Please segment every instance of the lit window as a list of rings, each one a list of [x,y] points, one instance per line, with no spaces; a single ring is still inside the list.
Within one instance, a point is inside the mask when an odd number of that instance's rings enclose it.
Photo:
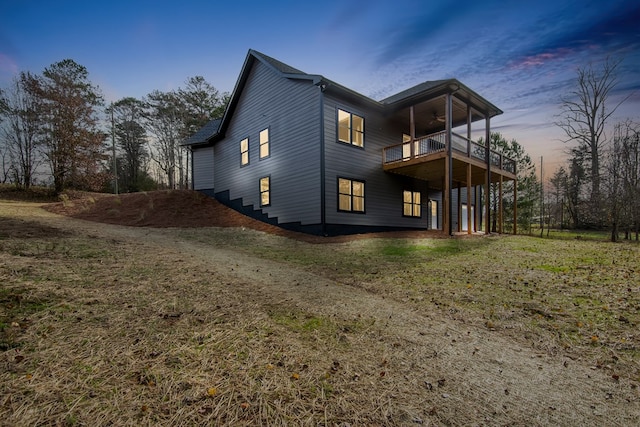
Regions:
[[[350,212],[360,212],[364,213],[365,209],[364,202],[364,182],[342,178],[338,178],[338,210]]]
[[[250,139],[246,138],[242,140],[241,140],[240,144],[241,160],[241,165],[244,165],[249,164],[249,140]]]
[[[354,145],[362,148],[364,144],[364,118],[340,109],[338,109],[338,141]]]
[[[260,179],[260,205],[261,207],[270,205],[270,177],[267,176]]]
[[[421,217],[421,207],[420,205],[421,201],[420,192],[404,191],[403,194],[403,215],[410,217]]]
[[[269,128],[265,128],[267,129],[262,130],[259,135],[259,142],[260,144],[259,149],[260,157],[261,159],[269,156],[270,153],[269,148]]]

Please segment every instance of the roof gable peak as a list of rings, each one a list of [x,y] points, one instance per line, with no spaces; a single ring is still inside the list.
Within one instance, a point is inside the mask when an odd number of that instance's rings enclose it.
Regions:
[[[267,65],[279,72],[285,74],[294,74],[307,75],[307,73],[293,67],[278,60],[253,49],[249,49],[249,54],[256,58]]]

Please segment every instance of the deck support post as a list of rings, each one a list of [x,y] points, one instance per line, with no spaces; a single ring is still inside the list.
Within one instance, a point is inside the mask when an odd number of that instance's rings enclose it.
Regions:
[[[447,178],[449,173],[448,168],[449,168],[447,159],[444,159],[444,164],[445,174],[442,178],[443,197],[442,202],[442,231],[446,233],[449,228],[449,217],[448,210],[450,194],[449,182]]]
[[[448,225],[446,229],[449,235],[453,235],[452,220],[452,201],[451,192],[453,181],[453,172],[452,168],[453,164],[452,155],[452,93],[446,93],[446,106],[445,121],[447,156],[446,155],[445,177],[446,183],[445,187],[446,197],[446,206],[445,206]]]
[[[486,173],[486,187],[485,194],[486,202],[485,209],[486,207],[486,212],[485,216],[486,226],[485,225],[487,235],[491,233],[491,200],[490,202],[491,194],[490,190],[491,180],[491,159],[490,136],[490,117],[487,111],[485,118],[485,137]]]
[[[467,138],[470,142],[471,140],[472,128],[471,122],[472,124],[472,110],[470,105],[467,105]],[[467,144],[467,157],[471,157],[471,145],[468,141]]]
[[[457,218],[458,218],[456,230],[457,232],[461,232],[462,230],[462,212],[461,187],[461,183],[457,183]]]
[[[481,225],[482,223],[483,210],[482,199],[482,184],[476,185],[474,193],[474,204],[476,208],[475,210],[474,229],[475,232],[482,231]]]
[[[499,234],[503,234],[503,177],[504,176],[500,175],[499,180],[499,192],[498,190],[499,200],[498,199],[499,206],[498,219],[499,223],[498,226],[498,230]]]
[[[513,200],[514,198],[513,213],[513,234],[516,235],[517,233],[517,181],[518,180],[514,181],[514,193]]]
[[[472,225],[471,192],[471,164],[468,162],[466,171],[467,179],[467,233],[472,235],[473,229]]]
[[[414,105],[410,105],[410,139],[411,137],[410,146],[410,157],[411,159],[415,158],[416,151],[415,148],[415,140],[416,136],[415,127],[415,110]]]

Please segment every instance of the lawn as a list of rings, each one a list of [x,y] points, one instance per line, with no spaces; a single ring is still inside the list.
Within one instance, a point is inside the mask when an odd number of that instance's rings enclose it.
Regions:
[[[424,311],[436,310],[455,319],[470,320],[530,342],[532,346],[550,352],[561,352],[577,357],[590,356],[596,365],[615,359],[621,374],[640,382],[640,245],[636,242],[612,243],[595,239],[559,239],[524,236],[502,236],[450,239],[367,239],[338,244],[314,245],[277,238],[251,234],[220,239],[219,231],[183,230],[181,236],[188,239],[230,246],[262,258],[287,262],[376,294],[384,294]]]
[[[5,202],[0,204],[0,421],[1,425],[458,425],[481,424],[540,425],[628,425],[638,421],[640,372],[640,316],[639,245],[633,242],[613,243],[580,239],[544,239],[522,236],[498,236],[452,239],[359,239],[343,243],[314,244],[241,228],[159,229],[126,228],[65,219],[46,212],[33,203]]]

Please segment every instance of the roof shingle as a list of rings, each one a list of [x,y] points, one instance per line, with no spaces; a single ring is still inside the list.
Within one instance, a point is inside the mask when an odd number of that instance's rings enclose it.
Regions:
[[[182,145],[194,145],[206,143],[213,136],[218,133],[219,128],[222,121],[221,117],[211,120],[193,135],[184,141]]]

